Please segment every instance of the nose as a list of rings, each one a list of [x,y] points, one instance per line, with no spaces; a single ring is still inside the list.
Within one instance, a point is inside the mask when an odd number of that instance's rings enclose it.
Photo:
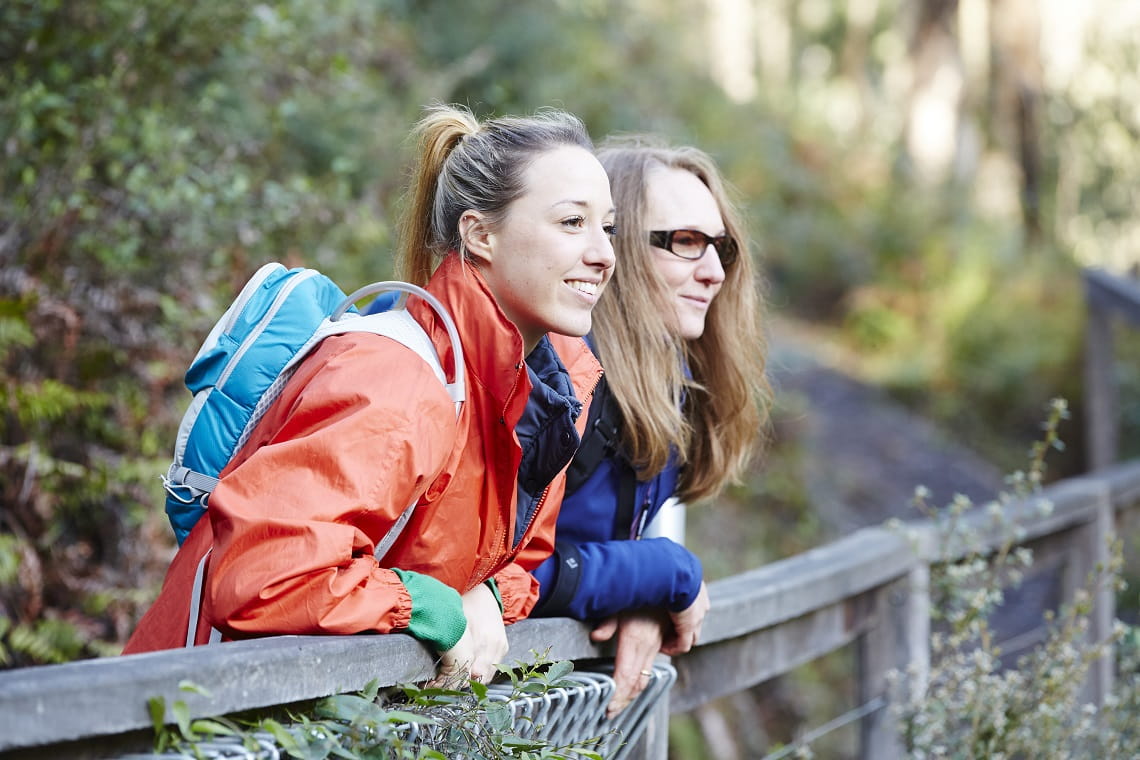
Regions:
[[[709,243],[700,259],[697,260],[697,266],[693,276],[700,282],[711,285],[718,285],[725,280],[726,275],[718,253],[712,243]]]
[[[612,269],[617,264],[611,236],[602,228],[598,228],[586,254],[585,262],[604,270]]]

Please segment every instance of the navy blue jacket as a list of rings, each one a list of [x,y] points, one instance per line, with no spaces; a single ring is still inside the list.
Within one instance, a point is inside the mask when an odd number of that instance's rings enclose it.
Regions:
[[[697,556],[669,538],[641,539],[641,532],[675,491],[680,471],[672,462],[657,476],[647,481],[637,481],[634,505],[628,525],[616,525],[623,478],[631,478],[633,469],[619,451],[601,460],[594,472],[576,491],[565,496],[556,524],[556,552],[533,572],[540,583],[540,600],[531,616],[567,616],[584,620],[604,618],[628,609],[663,607],[671,611],[683,611],[695,601],[702,579],[702,566]],[[601,401],[596,394],[593,404]]]

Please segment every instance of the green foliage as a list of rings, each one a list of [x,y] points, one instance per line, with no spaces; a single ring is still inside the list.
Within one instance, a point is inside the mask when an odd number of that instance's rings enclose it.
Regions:
[[[931,609],[938,628],[932,638],[930,671],[922,672],[913,666],[905,673],[892,673],[895,712],[910,758],[983,758],[1066,757],[1133,758],[1140,750],[1140,737],[1134,729],[1135,708],[1140,695],[1140,672],[1136,668],[1135,653],[1126,645],[1117,686],[1104,705],[1082,704],[1080,691],[1094,661],[1112,654],[1113,643],[1136,641],[1136,631],[1119,624],[1106,640],[1089,640],[1089,617],[1099,592],[1118,587],[1122,562],[1119,542],[1113,543],[1111,562],[1099,567],[1083,589],[1056,614],[1046,613],[1048,629],[1043,641],[1009,667],[990,621],[1011,586],[1018,584],[1033,560],[1029,550],[1017,547],[1023,531],[1004,512],[1010,501],[1034,499],[1042,483],[1046,450],[1060,447],[1056,432],[1058,422],[1067,415],[1067,405],[1057,400],[1052,407],[1043,438],[1034,446],[1028,471],[1015,473],[1010,480],[1012,490],[987,507],[990,523],[979,526],[967,519],[974,505],[961,496],[942,510],[927,505],[921,488],[915,500],[938,526],[938,544],[944,561],[931,569]],[[1048,502],[1039,501],[1039,509],[1050,510]],[[997,549],[988,541],[998,536]]]
[[[1140,224],[1136,214],[1140,173],[1140,114],[1134,106],[1140,89],[1140,43],[1134,34],[1120,34],[1107,19],[1103,24],[1093,25],[1085,50],[1086,64],[1075,71],[1059,92],[1048,93],[1046,129],[1049,138],[1056,148],[1047,164],[1058,191],[1048,199],[1056,224],[1056,234],[1084,266],[1101,266],[1120,273],[1137,270],[1138,260],[1136,245]]]
[[[194,757],[202,753],[208,744],[222,742],[254,750],[278,747],[286,756],[300,760],[323,760],[330,757],[364,760],[422,759],[521,760],[601,760],[601,756],[589,746],[597,741],[595,737],[565,746],[554,746],[543,740],[528,736],[527,726],[514,726],[510,702],[529,695],[541,695],[568,683],[563,680],[573,671],[573,663],[563,661],[550,663],[539,658],[537,663],[498,668],[511,681],[512,689],[506,701],[489,697],[487,686],[473,680],[463,688],[444,688],[409,685],[382,691],[374,681],[357,694],[340,694],[287,710],[284,716],[192,718],[190,708],[183,699],[168,706],[161,696],[147,701],[155,733],[155,753],[174,752]],[[180,689],[210,696],[202,687],[184,681]]]

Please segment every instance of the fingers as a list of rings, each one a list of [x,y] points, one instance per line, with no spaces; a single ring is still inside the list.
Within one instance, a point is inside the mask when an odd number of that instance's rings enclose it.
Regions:
[[[647,686],[652,666],[661,645],[662,622],[647,615],[622,616],[618,624],[618,641],[615,656],[614,674],[615,690],[607,707],[607,717],[612,719],[630,704]]]
[[[618,618],[613,617],[605,620],[592,630],[590,636],[591,640],[598,642],[607,641],[611,639],[618,630]]]
[[[474,657],[474,641],[469,624],[459,642],[452,648],[440,654],[439,668],[436,676],[425,685],[430,688],[460,688],[466,684]]]
[[[703,621],[710,607],[710,603],[706,585],[702,582],[697,596],[688,608],[680,612],[670,613],[673,624],[673,633],[666,640],[661,652],[670,655],[677,655],[686,653],[696,644],[699,639]]]
[[[652,673],[653,657],[649,657],[647,661],[630,661],[620,670],[616,661],[614,674],[615,690],[606,710],[608,720],[612,719],[622,712],[647,686]]]
[[[480,584],[463,595],[462,599],[464,611],[473,640],[473,653],[469,671],[470,677],[483,683],[489,683],[496,674],[496,665],[505,660],[509,647],[509,643],[498,603],[490,589],[485,584]]]
[[[461,689],[466,686],[469,679],[490,683],[497,671],[497,664],[504,661],[510,647],[498,603],[490,589],[481,584],[462,596],[463,609],[466,619],[466,629],[456,646],[440,654],[439,668],[436,677],[427,683],[429,687]]]

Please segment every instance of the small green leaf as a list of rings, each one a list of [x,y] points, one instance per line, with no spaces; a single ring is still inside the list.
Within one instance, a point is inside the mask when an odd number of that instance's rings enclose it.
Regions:
[[[549,683],[557,682],[573,672],[574,668],[573,662],[569,661],[560,661],[553,664],[546,673],[546,678]]]
[[[370,720],[374,722],[384,721],[383,711],[373,701],[349,694],[329,696],[321,701],[315,706],[315,712],[317,716],[350,722],[355,722],[361,720]]]
[[[439,721],[431,716],[403,711],[397,710],[389,710],[385,712],[386,720],[390,723],[408,723],[428,725],[438,725]]]
[[[486,710],[486,716],[487,722],[493,731],[501,733],[510,730],[512,723],[512,711],[508,703],[502,702],[494,702],[487,705]]]
[[[216,736],[218,735],[229,736],[238,736],[239,732],[228,726],[216,720],[210,719],[200,719],[193,721],[190,725],[190,729],[194,732],[198,732]]]
[[[155,731],[161,731],[165,723],[165,699],[161,696],[156,696],[147,700],[148,710]]]
[[[192,742],[197,739],[190,726],[191,721],[189,708],[185,702],[181,700],[176,700],[171,707],[171,711],[180,732],[185,739]]]
[[[212,697],[211,692],[203,686],[188,680],[183,680],[179,682],[178,687],[180,691],[195,693],[207,697]]]

